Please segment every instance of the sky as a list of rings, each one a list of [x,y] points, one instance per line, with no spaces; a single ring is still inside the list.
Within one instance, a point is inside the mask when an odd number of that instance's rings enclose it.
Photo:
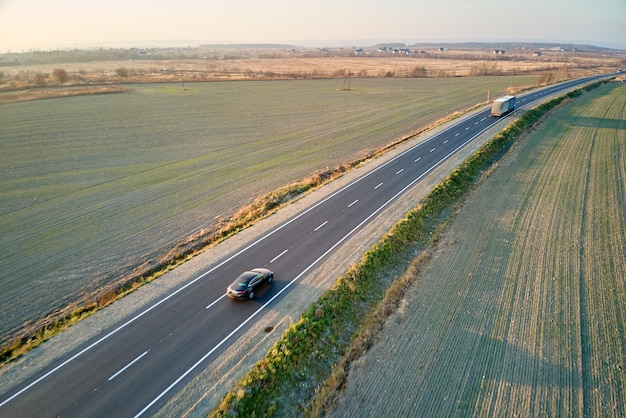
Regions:
[[[194,46],[213,43],[284,43],[300,46],[368,46],[380,42],[402,42],[408,44],[423,42],[460,42],[539,41],[588,44],[626,50],[626,0],[342,0],[50,0],[0,0],[0,53],[69,48],[118,47]]]

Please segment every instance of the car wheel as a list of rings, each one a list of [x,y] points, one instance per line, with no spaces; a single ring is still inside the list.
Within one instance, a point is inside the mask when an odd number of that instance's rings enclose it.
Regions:
[[[250,291],[248,295],[249,300],[250,299],[253,299],[254,297],[254,292],[252,291]]]
[[[268,285],[269,284],[272,283],[273,279],[273,275],[270,275],[267,280]]]

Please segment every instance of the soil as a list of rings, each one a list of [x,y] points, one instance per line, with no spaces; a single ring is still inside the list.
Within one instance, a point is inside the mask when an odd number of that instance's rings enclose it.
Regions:
[[[620,317],[614,313],[624,310],[624,266],[623,206],[624,87],[615,102],[596,96],[596,103],[582,105],[562,122],[543,127],[517,144],[487,179],[468,197],[433,250],[432,258],[414,278],[412,287],[370,351],[352,365],[346,385],[329,416],[338,417],[383,416],[621,416],[625,415],[623,387],[626,375],[623,369],[625,338]],[[614,137],[607,133],[606,127],[614,127]],[[618,110],[606,116],[602,109]],[[582,121],[596,120],[593,126]]]
[[[156,416],[205,416],[246,372],[256,362],[261,359],[290,324],[298,320],[302,312],[328,288],[402,217],[407,211],[411,209],[456,166],[493,135],[500,128],[492,128],[425,178],[372,222],[343,245],[324,263],[301,280],[299,284],[252,328],[232,343],[232,347],[227,354],[223,354],[174,396]],[[164,295],[201,274],[207,266],[242,247],[313,203],[322,199],[369,170],[446,127],[442,126],[433,131],[423,134],[353,171],[284,208],[277,213],[196,257],[110,306],[82,321],[11,363],[0,369],[0,392],[4,392],[18,382],[28,377],[103,330],[160,300]]]

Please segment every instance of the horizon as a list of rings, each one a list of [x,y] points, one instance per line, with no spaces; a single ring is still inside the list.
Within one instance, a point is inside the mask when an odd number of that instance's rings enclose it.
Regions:
[[[464,40],[451,39],[447,40],[415,40],[383,39],[372,39],[368,40],[327,40],[323,41],[307,40],[297,40],[278,42],[267,42],[253,41],[249,42],[233,41],[169,40],[119,41],[111,42],[79,43],[67,46],[58,45],[45,48],[33,48],[28,50],[0,52],[0,55],[25,54],[32,52],[45,52],[83,50],[112,49],[138,49],[197,48],[208,46],[220,46],[227,47],[248,46],[252,47],[256,46],[269,48],[274,47],[319,48],[363,48],[394,44],[403,45],[408,47],[423,45],[456,45],[475,44],[481,46],[516,44],[533,46],[554,47],[586,47],[609,50],[617,52],[626,52],[626,44],[623,48],[618,45],[591,43],[582,41],[566,40],[557,41],[545,39],[537,40]]]
[[[362,41],[374,41],[378,43],[501,43],[505,42],[586,45],[626,51],[626,27],[622,24],[626,12],[626,0],[602,0],[593,4],[582,0],[556,0],[547,4],[541,0],[531,0],[521,3],[510,0],[477,0],[469,4],[461,0],[448,0],[436,3],[418,1],[408,4],[400,0],[389,0],[383,8],[372,0],[363,0],[357,4],[336,4],[328,0],[301,3],[295,6],[282,0],[269,0],[260,4],[251,0],[227,3],[183,0],[174,4],[165,0],[112,0],[106,3],[81,0],[60,0],[53,2],[38,0],[0,0],[0,53],[110,46],[117,45],[161,47],[168,44],[282,44],[323,47],[340,46],[367,46]]]

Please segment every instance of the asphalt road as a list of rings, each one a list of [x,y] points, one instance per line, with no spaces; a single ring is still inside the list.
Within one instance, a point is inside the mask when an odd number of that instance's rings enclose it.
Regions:
[[[87,416],[120,417],[148,416],[165,403],[172,394],[220,355],[242,330],[252,326],[277,298],[289,298],[289,291],[301,277],[324,260],[328,255],[396,199],[449,157],[501,119],[492,117],[486,109],[464,119],[362,176],[352,183],[292,218],[247,247],[211,266],[202,274],[129,320],[115,325],[46,369],[0,396],[0,417],[83,417]],[[225,288],[240,272],[255,267],[267,267],[276,273],[274,283],[257,293],[253,301],[233,301],[225,297]],[[537,100],[596,78],[592,77],[566,83],[518,96],[516,109],[520,109]]]

